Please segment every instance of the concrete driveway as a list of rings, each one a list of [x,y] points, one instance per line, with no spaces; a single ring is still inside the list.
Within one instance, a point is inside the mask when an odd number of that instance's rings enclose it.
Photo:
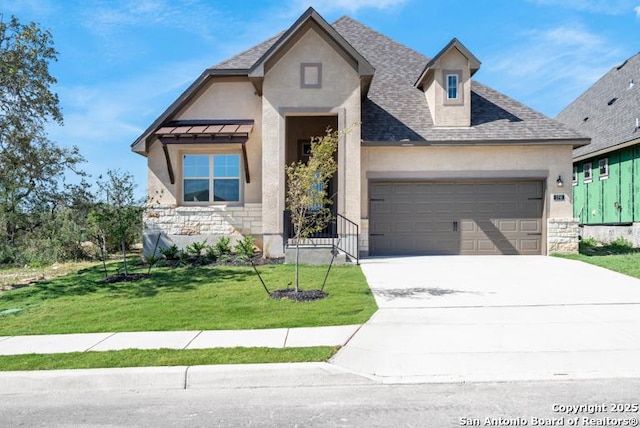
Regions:
[[[333,364],[359,373],[379,376],[388,382],[529,380],[533,379],[619,377],[640,376],[640,287],[640,280],[576,261],[542,256],[431,256],[398,258],[371,258],[362,261],[362,268],[380,309],[332,360]]]

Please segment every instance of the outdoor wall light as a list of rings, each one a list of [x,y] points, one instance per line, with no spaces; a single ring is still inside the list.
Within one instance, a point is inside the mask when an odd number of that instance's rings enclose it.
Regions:
[[[561,175],[559,175],[556,181],[558,187],[563,187],[563,181]]]

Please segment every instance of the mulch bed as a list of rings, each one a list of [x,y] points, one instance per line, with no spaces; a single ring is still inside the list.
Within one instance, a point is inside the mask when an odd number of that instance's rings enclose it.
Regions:
[[[284,258],[263,258],[261,253],[257,253],[249,259],[238,258],[232,255],[225,258],[220,258],[214,261],[212,261],[203,256],[198,257],[192,256],[183,261],[177,260],[161,260],[160,266],[179,267],[186,265],[197,266],[251,266],[251,262],[257,266],[263,265],[284,264]]]
[[[277,300],[291,300],[301,302],[317,300],[322,299],[328,297],[328,293],[320,290],[300,290],[297,292],[293,289],[284,289],[282,290],[277,290],[270,293],[270,298]]]

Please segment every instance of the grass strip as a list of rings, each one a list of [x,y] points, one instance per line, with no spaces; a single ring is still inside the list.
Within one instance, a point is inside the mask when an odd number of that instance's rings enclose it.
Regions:
[[[576,254],[566,255],[562,255],[561,257],[580,261],[598,266],[636,278],[640,278],[640,253],[631,253],[629,254],[595,255]]]
[[[190,366],[201,365],[300,362],[322,362],[328,360],[340,347],[318,346],[320,347],[286,348],[266,348],[262,347],[250,348],[222,348],[183,350],[166,349],[152,350],[141,350],[133,349],[117,351],[66,353],[62,354],[31,354],[0,356],[0,371],[21,371],[71,369],[139,367],[174,366]]]

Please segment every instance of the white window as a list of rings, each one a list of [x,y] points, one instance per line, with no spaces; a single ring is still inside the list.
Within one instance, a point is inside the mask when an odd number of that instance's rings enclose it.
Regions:
[[[605,159],[600,159],[598,163],[599,176],[600,180],[602,180],[607,179],[609,175],[609,171],[608,158],[603,158]]]
[[[446,74],[446,82],[447,100],[458,100],[458,74]]]
[[[583,166],[583,181],[584,183],[588,183],[592,181],[592,165],[589,161],[589,163],[585,163]]]
[[[183,156],[183,202],[240,202],[240,155],[235,154],[199,155],[189,154]]]
[[[573,185],[577,185],[578,183],[578,166],[576,165],[573,166],[572,179],[572,183]]]

